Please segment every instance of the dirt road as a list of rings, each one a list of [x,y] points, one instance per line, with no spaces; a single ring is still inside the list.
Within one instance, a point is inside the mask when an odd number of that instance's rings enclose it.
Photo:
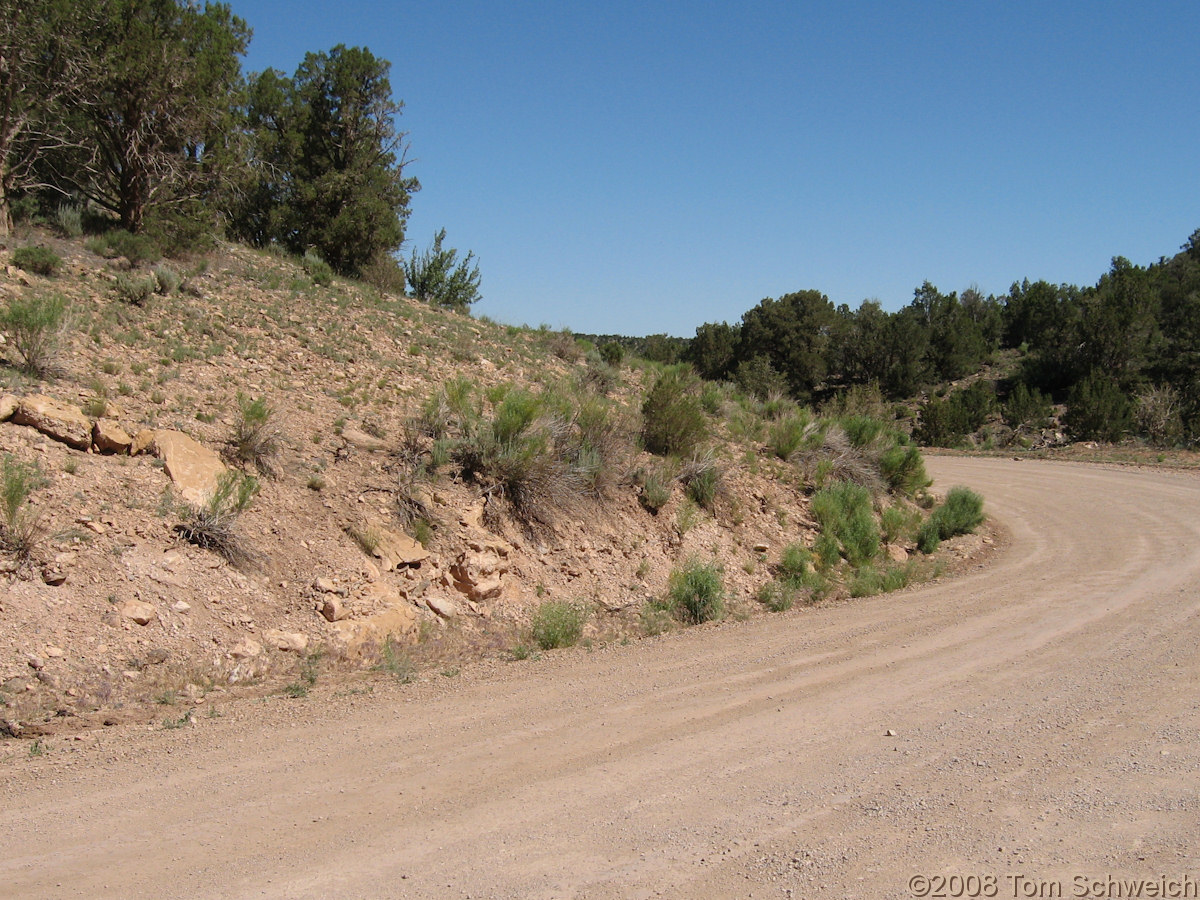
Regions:
[[[966,483],[986,494],[989,511],[1009,533],[1008,547],[985,568],[949,582],[828,608],[701,628],[624,647],[556,654],[415,687],[379,686],[369,693],[233,704],[224,716],[172,731],[102,732],[41,758],[8,759],[0,768],[0,897],[275,898],[784,898],[958,896],[1127,896],[1134,886],[1200,891],[1200,482],[1195,475],[1048,463],[930,459],[939,486]]]

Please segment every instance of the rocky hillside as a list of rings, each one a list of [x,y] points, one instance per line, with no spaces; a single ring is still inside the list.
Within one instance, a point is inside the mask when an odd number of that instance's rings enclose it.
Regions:
[[[546,623],[565,616],[568,642],[628,640],[680,626],[682,617],[665,599],[687,565],[718,573],[726,619],[895,587],[933,573],[935,562],[906,563],[917,544],[920,511],[872,470],[865,477],[882,520],[885,543],[863,561],[808,561],[819,531],[808,507],[814,484],[871,462],[871,451],[797,410],[752,403],[727,391],[698,396],[708,439],[675,462],[640,449],[642,399],[662,367],[603,362],[564,333],[494,325],[307,270],[300,261],[229,245],[199,260],[135,266],[98,245],[34,233],[21,243],[45,246],[63,260],[54,275],[39,275],[10,264],[0,270],[0,302],[9,308],[0,373],[0,449],[5,465],[5,551],[0,552],[0,691],[6,730],[14,736],[154,715],[156,704],[205,704],[231,689],[303,693],[318,673],[376,668],[409,678],[483,657],[519,660],[557,642]],[[57,351],[41,375],[30,374],[12,310],[60,297],[67,303]],[[780,451],[779,432],[787,421],[801,426],[808,455]],[[959,538],[953,552],[963,555],[989,538]]]

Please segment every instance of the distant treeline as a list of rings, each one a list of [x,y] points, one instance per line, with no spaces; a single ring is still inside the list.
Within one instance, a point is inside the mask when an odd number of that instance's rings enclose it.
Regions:
[[[779,391],[805,403],[826,400],[854,386],[874,386],[890,401],[919,398],[932,387],[973,376],[1005,349],[1020,350],[1017,372],[1002,382],[997,397],[988,383],[924,400],[917,436],[931,444],[952,444],[998,410],[1010,425],[1036,424],[1047,416],[1051,402],[1067,404],[1066,426],[1075,439],[1118,440],[1136,433],[1164,446],[1194,442],[1200,435],[1200,230],[1195,231],[1178,254],[1143,268],[1117,256],[1094,286],[1055,285],[1043,281],[1014,283],[1006,296],[984,295],[974,289],[946,294],[928,282],[915,290],[912,302],[897,312],[885,312],[877,301],[866,301],[857,309],[834,304],[820,291],[806,290],[766,299],[744,314],[739,324],[704,323],[690,341],[656,334],[645,338],[590,336],[598,346],[610,341],[658,362],[687,361],[706,379],[731,381],[760,398]]]

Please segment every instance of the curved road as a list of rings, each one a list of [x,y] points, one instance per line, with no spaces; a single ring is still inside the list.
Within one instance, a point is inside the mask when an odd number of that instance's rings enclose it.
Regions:
[[[691,631],[593,653],[571,652],[424,685],[230,704],[225,716],[173,731],[107,730],[36,760],[23,757],[0,765],[0,897],[241,898],[782,898],[969,896],[1128,896],[1139,880],[1200,891],[1200,482],[1191,474],[1050,463],[934,458],[928,462],[941,487],[963,482],[983,492],[1009,543],[988,565],[959,578],[888,596]]]

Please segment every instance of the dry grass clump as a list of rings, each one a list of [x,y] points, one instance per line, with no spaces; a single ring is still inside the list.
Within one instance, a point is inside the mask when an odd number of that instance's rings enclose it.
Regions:
[[[275,410],[262,398],[249,398],[238,392],[239,416],[235,424],[231,444],[234,457],[239,461],[253,464],[260,473],[275,474],[274,459],[280,450],[279,431],[274,422]]]
[[[485,513],[494,521],[507,517],[530,530],[551,526],[557,515],[578,510],[584,503],[604,495],[618,483],[619,463],[629,442],[628,430],[614,406],[602,398],[550,388],[539,394],[509,385],[495,386],[482,395],[467,379],[454,379],[427,400],[413,424],[414,445],[408,451],[413,459],[425,453],[424,473],[434,472],[447,462],[456,466],[461,478],[478,486],[486,500]],[[412,519],[424,517],[420,510],[413,510]],[[417,471],[410,459],[410,471]]]
[[[684,486],[686,495],[699,506],[711,512],[715,508],[717,501],[724,491],[724,472],[712,451],[697,452],[687,461],[683,463],[676,477]]]
[[[184,539],[197,546],[217,553],[233,565],[244,566],[253,561],[254,555],[246,541],[237,528],[238,519],[250,505],[259,490],[259,484],[256,478],[237,471],[228,471],[221,476],[213,493],[205,503],[198,505],[185,505],[182,509],[182,521],[174,528]]]

